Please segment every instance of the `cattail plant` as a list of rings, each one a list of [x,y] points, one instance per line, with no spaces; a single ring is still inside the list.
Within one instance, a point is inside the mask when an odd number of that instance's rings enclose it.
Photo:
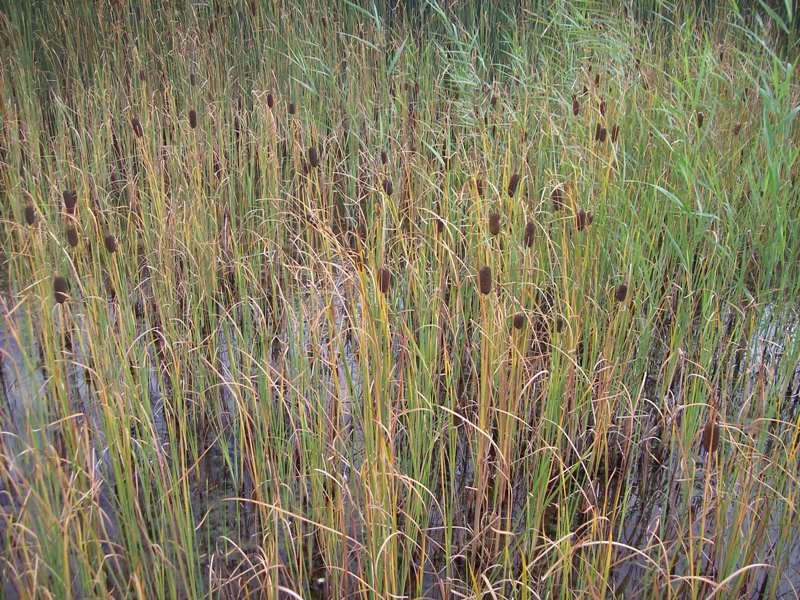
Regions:
[[[387,178],[385,178],[382,183],[382,187],[384,192],[387,196],[391,196],[393,192],[393,185],[391,179]]]
[[[27,225],[31,226],[35,224],[36,220],[36,215],[35,210],[32,204],[28,204],[25,208],[24,213],[25,220]]]
[[[385,267],[381,267],[378,272],[378,287],[381,293],[386,295],[390,289],[392,280],[392,275],[390,270]]]
[[[492,289],[492,277],[491,268],[488,266],[483,266],[479,271],[479,290],[481,294],[486,295],[490,293]]]
[[[696,117],[696,124],[698,129],[702,128],[703,126],[704,120],[704,116],[703,112],[697,112]]]
[[[520,179],[519,173],[514,173],[511,177],[508,184],[508,193],[509,197],[513,197],[515,195]]]
[[[535,237],[535,224],[529,221],[525,226],[524,235],[524,244],[526,248],[532,247]]]
[[[606,103],[605,99],[601,99],[600,101],[599,108],[601,116],[605,116],[606,114]]]
[[[622,282],[617,288],[615,293],[615,297],[616,301],[620,303],[624,302],[627,296],[628,289],[626,284]]]
[[[386,152],[382,150],[380,154],[380,156],[381,164],[385,166],[386,165],[388,161],[388,157]]]
[[[267,98],[267,106],[271,111],[274,107],[274,98],[272,93],[268,91]]]
[[[141,138],[143,135],[143,128],[139,119],[134,116],[131,120],[131,124],[134,134],[137,138]]]
[[[526,318],[525,314],[520,312],[514,315],[513,320],[513,325],[514,329],[518,330],[522,330],[526,323]]]
[[[106,249],[108,253],[112,254],[116,251],[117,247],[117,242],[115,237],[111,234],[106,234],[104,237],[104,244]]]
[[[733,134],[736,138],[737,137],[739,136],[741,131],[742,125],[741,123],[737,123],[734,127],[733,130]]]
[[[66,230],[66,236],[69,246],[73,248],[77,247],[79,242],[79,238],[77,230],[74,226],[69,226]]]
[[[68,214],[74,214],[75,209],[77,202],[77,196],[75,191],[69,190],[65,190],[63,193],[63,199],[66,210]]]
[[[500,231],[500,216],[498,212],[494,212],[489,215],[489,230],[492,236],[497,236]]]
[[[476,191],[479,197],[483,197],[484,189],[484,182],[482,178],[477,178],[475,179]]]
[[[317,168],[319,165],[319,159],[317,149],[314,145],[308,148],[308,161],[312,169],[313,168]]]
[[[291,115],[295,115],[296,111],[296,106],[294,102],[290,102],[288,105],[288,114]]]
[[[59,304],[63,304],[68,300],[70,287],[68,281],[62,276],[59,275],[54,277],[53,283],[54,297],[55,301]]]
[[[572,97],[572,112],[574,116],[578,116],[580,109],[580,105],[577,96],[573,94]]]
[[[194,108],[189,111],[189,122],[191,129],[196,129],[197,125],[197,114]]]
[[[593,222],[593,214],[585,211],[581,209],[577,212],[576,217],[576,224],[578,231],[582,231],[587,227]]]
[[[620,128],[618,124],[616,124],[612,127],[611,134],[611,139],[612,143],[616,143],[619,135]]]

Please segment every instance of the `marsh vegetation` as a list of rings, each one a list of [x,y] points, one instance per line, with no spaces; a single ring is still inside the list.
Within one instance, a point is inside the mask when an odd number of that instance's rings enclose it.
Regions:
[[[798,517],[800,454],[798,151],[798,88],[791,8],[740,14],[732,2],[713,6],[521,2],[167,2],[7,3],[0,14],[0,286],[0,592],[9,598],[688,598],[784,598],[796,595],[800,580]]]

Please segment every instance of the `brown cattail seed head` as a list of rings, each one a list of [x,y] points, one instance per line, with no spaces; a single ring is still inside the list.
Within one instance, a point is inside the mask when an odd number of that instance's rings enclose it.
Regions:
[[[484,183],[483,179],[479,178],[476,178],[475,182],[476,186],[476,190],[479,197],[483,197],[484,189]]]
[[[595,87],[599,87],[600,81],[600,75],[599,73],[595,75],[594,83]]]
[[[491,268],[488,266],[483,266],[479,271],[479,287],[480,293],[485,295],[490,293],[492,288],[492,277]]]
[[[489,215],[489,230],[492,236],[497,236],[500,231],[500,215],[495,212]]]
[[[712,408],[711,413],[704,428],[701,441],[702,447],[709,455],[712,454],[716,451],[719,444],[719,427],[716,418],[716,410]]]
[[[139,117],[133,117],[131,121],[131,125],[134,133],[137,138],[141,138],[143,135],[143,128],[138,118]]]
[[[522,330],[526,322],[526,316],[522,313],[516,313],[513,318],[513,327],[518,330]]]
[[[315,146],[311,146],[308,150],[308,160],[312,168],[318,167],[319,163],[319,159],[317,149]]]
[[[393,185],[391,180],[387,178],[383,180],[382,187],[384,192],[387,196],[391,196],[393,192]]]
[[[535,237],[535,224],[532,222],[527,222],[524,233],[524,244],[526,248],[532,247]]]
[[[270,91],[267,95],[267,105],[270,110],[272,110],[274,106],[274,99],[273,95]]]
[[[704,115],[701,111],[696,114],[696,123],[698,128],[702,128],[703,127],[704,119]]]
[[[63,193],[63,198],[64,204],[66,209],[69,214],[73,214],[76,206],[77,200],[77,196],[75,191],[69,190],[65,190]]]
[[[290,102],[288,105],[288,111],[289,115],[294,115],[296,112],[296,106],[294,102]]]
[[[386,152],[381,150],[380,157],[382,165],[386,165],[388,161],[388,157]]]
[[[25,213],[25,220],[28,225],[33,225],[36,220],[36,215],[34,207],[29,204],[25,208],[24,215]]]
[[[77,229],[73,226],[69,226],[66,230],[66,235],[68,243],[73,248],[77,246],[79,241]]]
[[[112,254],[116,251],[117,247],[117,243],[115,238],[112,234],[108,234],[104,236],[104,244],[107,251]]]
[[[191,129],[195,129],[197,125],[197,114],[195,110],[193,109],[192,108],[189,112],[189,122]]]
[[[572,95],[572,111],[574,116],[578,116],[580,109],[580,105],[576,95]]]
[[[599,142],[605,142],[606,138],[607,132],[606,128],[598,124],[596,130],[595,139]]]
[[[738,123],[734,126],[733,130],[733,134],[738,137],[740,133],[742,125],[740,124],[742,123]]]
[[[576,223],[578,231],[581,231],[590,225],[593,221],[593,217],[592,213],[588,213],[581,209],[578,212],[576,216]]]
[[[612,143],[616,143],[618,138],[620,129],[618,124],[615,124],[612,128],[611,133],[611,137]]]
[[[624,283],[619,285],[617,289],[615,294],[615,298],[617,302],[624,302],[627,296],[628,289],[626,284]]]
[[[599,109],[602,116],[606,116],[606,103],[604,99],[601,99],[599,106]]]
[[[508,193],[509,197],[513,197],[515,194],[519,183],[520,177],[518,173],[514,173],[511,177],[509,181],[508,188]]]
[[[564,319],[560,316],[556,318],[556,330],[559,334],[560,333],[565,329],[566,323]]]
[[[69,285],[66,279],[62,276],[56,276],[53,282],[54,296],[56,303],[62,304],[67,301],[69,294]]]
[[[559,210],[564,207],[563,192],[561,186],[556,186],[553,190],[551,194],[551,198],[554,210]]]
[[[378,285],[379,289],[382,294],[387,294],[390,288],[392,279],[392,275],[390,271],[385,267],[381,267],[378,272]]]

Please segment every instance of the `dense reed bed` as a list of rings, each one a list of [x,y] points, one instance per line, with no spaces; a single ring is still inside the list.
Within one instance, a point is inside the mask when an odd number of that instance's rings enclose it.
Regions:
[[[797,318],[800,259],[796,52],[786,10],[739,15],[731,2],[701,9],[663,3],[626,8],[589,3],[473,2],[225,2],[15,2],[0,12],[0,220],[0,582],[7,598],[786,598],[800,590],[798,527],[800,425]]]

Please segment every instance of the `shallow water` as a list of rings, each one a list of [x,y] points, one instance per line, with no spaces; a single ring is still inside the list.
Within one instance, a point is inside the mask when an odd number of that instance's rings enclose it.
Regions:
[[[253,530],[230,531],[236,522],[248,522],[248,506],[227,502],[226,498],[248,494],[247,483],[238,489],[229,478],[221,447],[212,442],[204,452],[204,478],[192,479],[192,509],[200,520],[198,535],[216,540],[212,555],[203,560],[203,567],[209,575],[212,586],[216,578],[230,577],[259,545]],[[6,454],[10,457],[9,472],[27,468],[21,458],[33,443],[28,425],[31,416],[47,398],[44,392],[48,376],[23,348],[35,348],[35,340],[15,337],[29,330],[28,316],[19,308],[12,312],[4,301],[0,321],[0,347],[3,403],[0,412]],[[671,506],[673,490],[681,478],[694,477],[698,505],[703,493],[703,476],[708,458],[700,453],[695,459],[693,473],[687,473],[676,456],[660,465],[650,460],[628,478],[629,501],[625,521],[616,533],[617,542],[635,548],[646,548],[656,531],[667,542],[681,531],[668,522],[681,516],[664,512]],[[797,332],[798,314],[775,314],[768,309],[749,345],[748,362],[736,355],[734,367],[741,372],[762,371],[771,384],[777,381],[779,369]],[[354,428],[353,407],[362,398],[349,396],[351,388],[360,397],[362,390],[354,340],[348,339],[335,365],[339,383],[338,394],[329,394],[340,398],[343,424],[349,432],[350,457],[363,457],[363,433]],[[80,333],[72,341],[74,357],[69,362],[68,379],[75,410],[91,423],[96,423],[95,431],[102,431],[85,365],[92,363],[86,355],[87,342]],[[236,334],[223,326],[215,334],[219,351],[213,364],[223,384],[218,387],[225,415],[236,414],[235,376],[244,369],[237,361]],[[111,498],[113,477],[102,436],[93,436],[100,503],[109,520],[109,543],[119,543]],[[635,593],[638,578],[649,566],[639,558],[623,559],[633,554],[621,548],[614,557],[621,562],[612,570],[615,590],[623,595]],[[162,398],[164,385],[155,367],[150,367],[148,395],[159,445],[166,446],[169,439]],[[431,554],[421,574],[427,598],[442,598],[442,589],[457,590],[466,582],[444,580],[444,566]],[[800,587],[800,538],[794,544],[781,576],[778,595],[793,596]],[[472,483],[473,471],[467,443],[459,445],[458,471],[459,487],[465,489]],[[342,293],[333,297],[333,311],[339,336],[350,327],[346,301]],[[334,386],[328,344],[322,343],[324,367],[317,372],[320,385]],[[312,331],[326,340],[330,335],[324,318],[314,324],[304,323],[305,346],[310,346]],[[356,497],[360,486],[357,475],[346,461],[340,462],[341,476]],[[326,302],[321,295],[307,294],[304,315],[323,314]],[[14,501],[0,479],[1,509],[14,512]],[[433,509],[427,525],[429,531],[434,532],[442,525],[441,516]],[[778,515],[772,515],[769,538],[773,545],[779,534]],[[797,397],[786,405],[785,419],[796,418]],[[234,432],[227,442],[227,452],[235,457],[238,447]],[[730,532],[717,533],[716,543],[725,544],[736,537]],[[242,548],[234,552],[229,544],[219,541],[232,534]],[[742,405],[752,392],[752,379],[748,387],[737,392]],[[800,390],[800,373],[795,369],[789,390]],[[151,366],[157,364],[155,347],[148,345]],[[755,558],[768,564],[777,558],[766,553]],[[273,352],[268,369],[278,370],[278,357]],[[14,590],[6,580],[4,597],[14,598]],[[742,526],[758,516],[755,504]],[[76,331],[83,331],[81,314],[75,315]],[[699,535],[702,518],[692,523],[692,531]],[[756,575],[759,581],[775,576],[774,571]],[[221,561],[226,564],[217,576],[214,571]],[[522,504],[515,507],[514,518],[519,518]],[[705,524],[713,529],[712,517],[707,517]],[[324,569],[319,570],[319,581],[324,582]],[[290,327],[287,335],[300,334]],[[348,533],[356,538],[359,532],[352,530]],[[353,382],[349,388],[344,382],[348,378]],[[236,520],[237,511],[246,518]],[[674,405],[678,398],[666,399]],[[431,533],[431,540],[442,536]],[[749,597],[759,598],[757,591]],[[679,395],[677,388],[669,393]]]

